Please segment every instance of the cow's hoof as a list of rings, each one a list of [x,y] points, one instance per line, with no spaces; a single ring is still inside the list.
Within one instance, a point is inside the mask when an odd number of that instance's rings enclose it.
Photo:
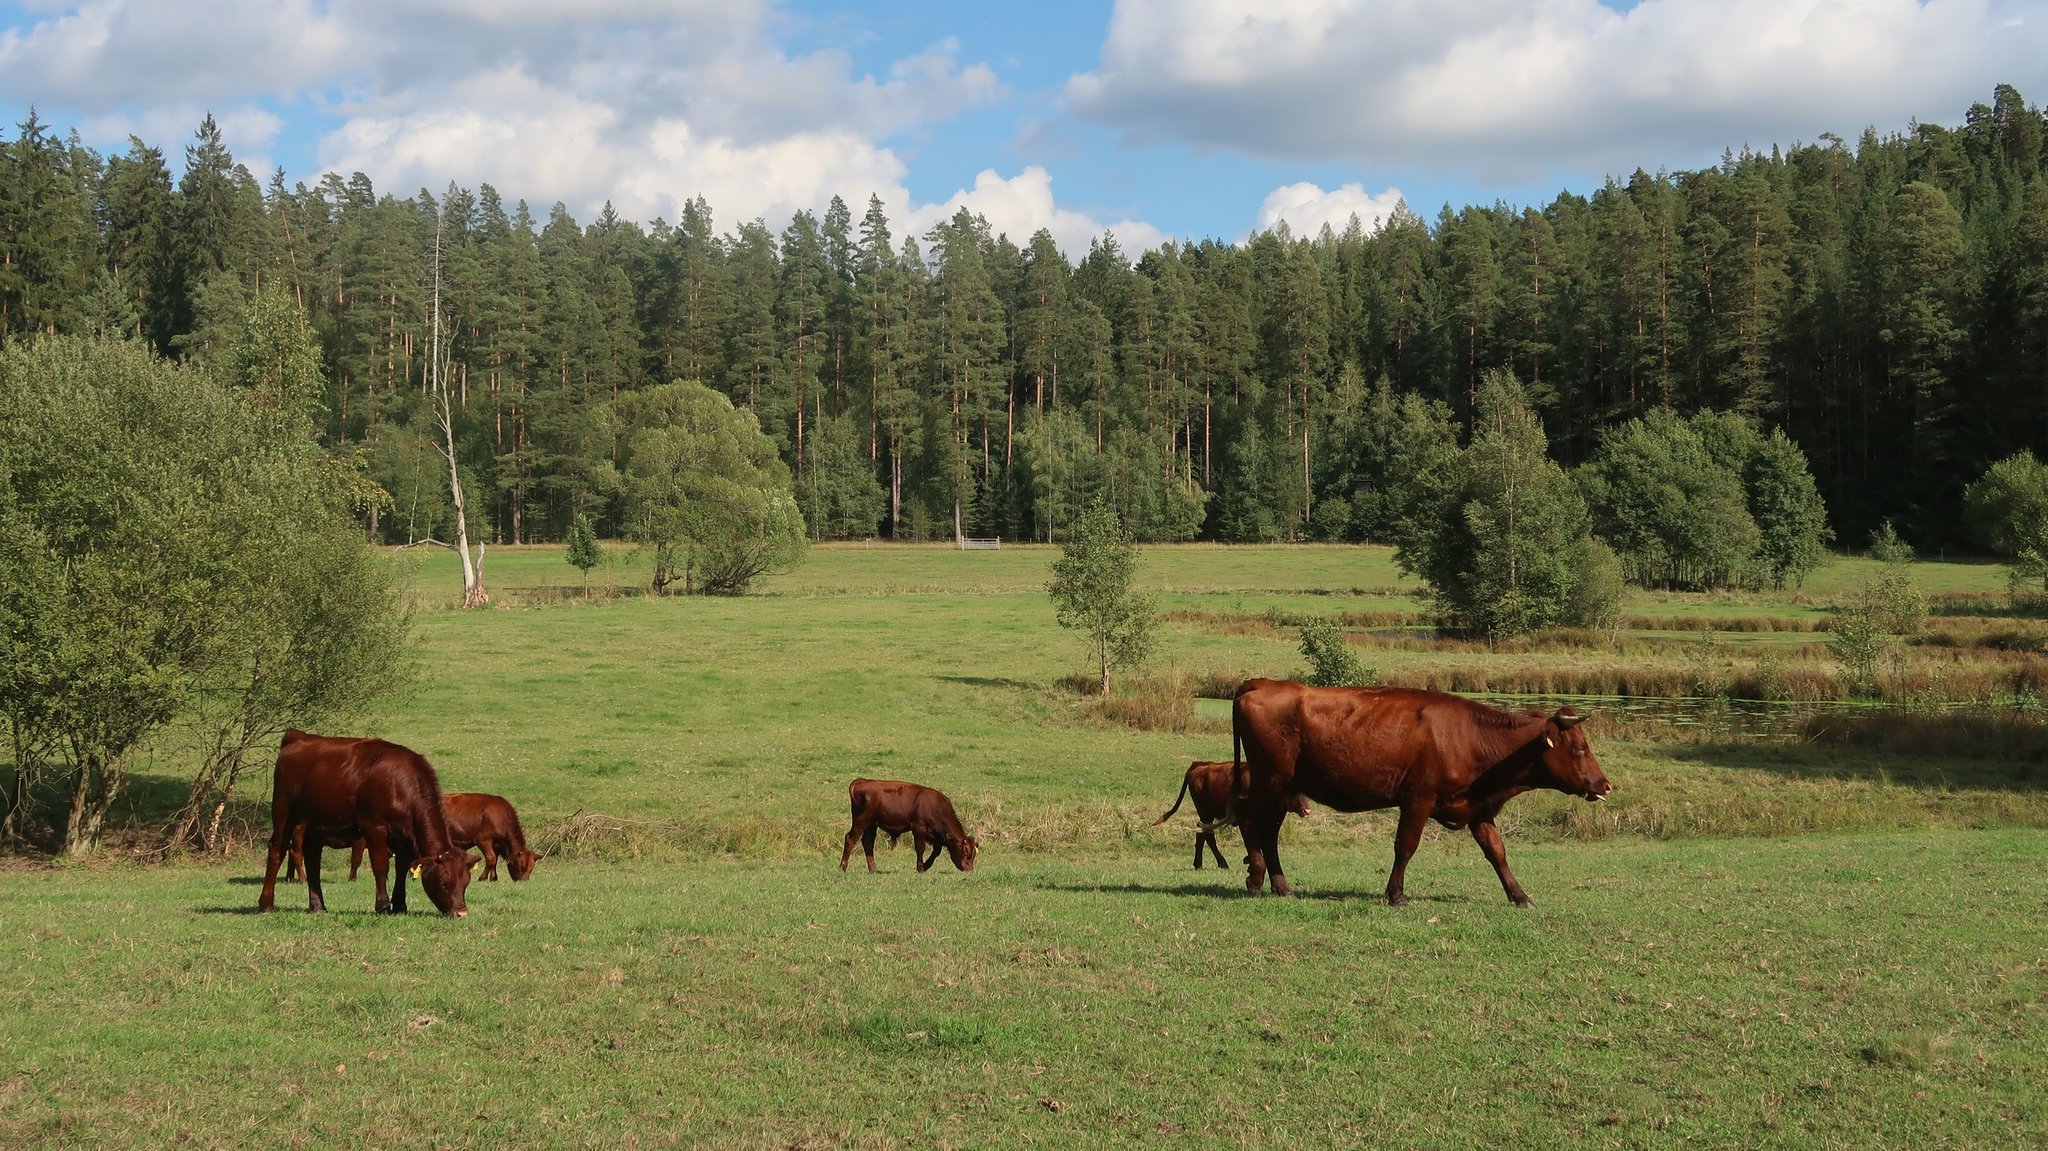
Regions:
[[[1408,903],[1408,898],[1403,894],[1390,893],[1387,898],[1389,905],[1395,907],[1405,907]]]
[[[1534,908],[1533,900],[1525,896],[1514,899],[1512,903],[1519,908]]]

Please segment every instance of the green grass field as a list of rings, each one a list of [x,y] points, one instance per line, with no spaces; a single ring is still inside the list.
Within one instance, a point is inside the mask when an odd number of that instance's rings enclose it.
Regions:
[[[1228,727],[1208,716],[1177,732],[1108,723],[1070,681],[1088,670],[1081,643],[1056,627],[1042,588],[1055,548],[830,547],[743,600],[657,599],[618,593],[636,580],[630,559],[594,573],[595,598],[554,547],[493,551],[496,610],[452,612],[452,557],[413,560],[422,677],[363,727],[426,752],[449,789],[506,793],[549,858],[532,882],[473,885],[468,919],[370,916],[371,884],[328,876],[329,915],[305,916],[302,889],[280,888],[281,914],[255,916],[266,778],[235,816],[239,850],[224,862],[0,863],[0,1147],[429,1146],[853,1148],[1174,1146],[2015,1147],[2048,1142],[2048,868],[2048,776],[2032,746],[1948,737],[1938,714],[1898,741],[1758,740],[1596,714],[1590,733],[1617,793],[1598,807],[1548,794],[1516,799],[1503,821],[1515,869],[1538,908],[1513,909],[1469,837],[1432,833],[1408,872],[1409,908],[1383,905],[1392,818],[1317,811],[1283,833],[1296,900],[1244,897],[1241,873],[1190,870],[1191,817],[1155,829],[1189,759],[1229,757]],[[1211,621],[1167,624],[1157,671],[1191,678],[1296,672],[1294,636],[1264,616],[1422,610],[1383,549],[1148,548],[1142,576],[1163,603]],[[881,875],[836,870],[849,778],[911,778],[946,789],[984,845],[976,872],[913,873],[907,844],[881,857]],[[1839,560],[1795,596],[1637,597],[1639,615],[1817,613],[1865,578]],[[1699,636],[1636,637],[1627,655],[1539,650],[1455,659],[1700,661]],[[146,824],[179,792],[180,766],[169,751],[140,766],[127,814]],[[1929,591],[1988,593],[2004,586],[1995,567],[1928,564],[1917,569]],[[1364,653],[1385,668],[1452,657],[1391,646]]]

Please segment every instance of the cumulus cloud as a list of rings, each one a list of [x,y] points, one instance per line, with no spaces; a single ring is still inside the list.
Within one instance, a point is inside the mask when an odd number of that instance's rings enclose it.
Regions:
[[[1087,254],[1090,243],[1107,233],[1113,234],[1124,253],[1133,256],[1166,240],[1165,233],[1145,222],[1126,219],[1106,223],[1087,213],[1058,207],[1052,193],[1052,178],[1044,168],[1032,166],[1007,180],[991,169],[980,172],[972,189],[962,189],[944,202],[920,207],[910,214],[910,233],[919,236],[939,221],[950,218],[963,208],[986,219],[994,233],[1005,234],[1015,243],[1023,247],[1038,230],[1047,230],[1066,257],[1077,261]]]
[[[1908,118],[1988,98],[1993,83],[2009,81],[2028,94],[2048,86],[2048,54],[2040,53],[2040,0],[1645,0],[1624,13],[1584,0],[1119,0],[1096,70],[1071,78],[1065,95],[1076,116],[1124,129],[1134,140],[1174,140],[1279,158],[1337,160],[1474,172],[1505,180],[1636,163],[1654,155],[1690,163],[1732,147],[1811,140],[1824,130],[1851,134],[1870,122],[1902,128]]]
[[[430,0],[400,5],[362,0],[188,0],[175,6],[142,0],[91,0],[0,33],[0,97],[77,109],[98,139],[117,141],[131,131],[174,157],[208,107],[215,108],[237,158],[264,163],[283,123],[264,103],[326,124],[316,152],[323,170],[366,172],[380,189],[399,193],[486,181],[542,205],[559,199],[585,219],[607,199],[630,217],[675,216],[682,199],[702,194],[726,220],[785,219],[795,208],[821,209],[835,192],[858,204],[873,192],[907,213],[904,164],[881,141],[989,104],[1006,92],[988,64],[961,62],[958,43],[943,39],[892,63],[883,75],[862,74],[839,47],[791,54],[774,37],[782,17],[768,0]]]
[[[1258,213],[1256,231],[1269,231],[1284,222],[1294,236],[1314,238],[1325,225],[1341,235],[1355,216],[1369,235],[1404,201],[1398,188],[1377,195],[1366,193],[1361,184],[1351,183],[1327,192],[1315,183],[1302,182],[1278,187],[1264,199]]]
[[[27,27],[0,31],[0,95],[18,103],[57,103],[96,115],[156,103],[172,93],[175,104],[240,102],[254,95],[286,92],[333,75],[342,68],[357,39],[331,15],[324,15],[308,0],[206,0],[202,3],[161,4],[123,0],[100,0],[79,5]]]

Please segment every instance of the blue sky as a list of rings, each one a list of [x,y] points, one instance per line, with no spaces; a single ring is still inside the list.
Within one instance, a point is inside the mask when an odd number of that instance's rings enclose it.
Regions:
[[[1355,213],[1371,226],[1401,197],[1427,218],[1447,203],[1540,203],[1634,169],[1700,167],[1735,149],[1904,129],[1914,118],[1952,125],[2003,81],[2036,103],[2048,99],[2048,0],[1116,0],[988,4],[854,0],[176,0],[0,0],[0,97],[16,120],[29,108],[105,151],[122,151],[131,132],[165,151],[175,170],[200,116],[213,112],[235,154],[263,179],[279,164],[291,182],[358,170],[394,194],[486,182],[544,212],[557,199],[586,222],[607,198],[631,219],[672,218],[684,197],[705,196],[722,231],[758,215],[778,230],[795,209],[819,210],[837,192],[861,211],[870,193],[882,197],[900,238],[965,205],[1020,242],[1043,226],[1076,258],[1107,229],[1134,252],[1169,236],[1236,240],[1281,221],[1307,232]]]

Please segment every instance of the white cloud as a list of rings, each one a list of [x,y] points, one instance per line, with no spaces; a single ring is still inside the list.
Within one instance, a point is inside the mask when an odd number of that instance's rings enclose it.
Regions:
[[[1526,178],[1555,169],[1583,171],[1660,156],[1691,163],[1730,147],[1811,140],[1824,130],[1852,134],[1871,122],[1899,129],[1911,116],[1961,109],[2003,80],[2030,94],[2048,86],[2048,59],[2041,36],[2024,34],[2048,15],[2037,0],[1646,0],[1625,13],[1585,0],[1119,0],[1097,70],[1071,78],[1065,94],[1076,115],[1124,129],[1138,140],[1167,138],[1261,155],[1463,170],[1503,178]]]
[[[987,220],[993,233],[1004,234],[1021,247],[1040,229],[1048,231],[1062,252],[1073,262],[1087,255],[1090,243],[1107,232],[1113,234],[1122,250],[1131,258],[1164,242],[1166,235],[1150,224],[1130,219],[1104,222],[1086,213],[1058,207],[1051,190],[1052,177],[1044,168],[1033,165],[1009,180],[988,169],[978,174],[973,189],[963,189],[941,203],[919,207],[910,214],[908,233],[921,237],[934,224],[952,217],[962,208]]]
[[[1256,231],[1269,231],[1284,222],[1296,237],[1314,238],[1325,225],[1342,235],[1354,215],[1368,234],[1376,231],[1380,224],[1404,199],[1397,188],[1376,195],[1366,193],[1361,184],[1351,183],[1327,192],[1315,183],[1302,182],[1278,187],[1264,199],[1258,213]]]
[[[160,101],[173,90],[176,103],[238,102],[255,95],[288,91],[334,74],[356,45],[345,27],[306,0],[219,0],[178,4],[99,0],[79,5],[26,27],[0,31],[0,95],[15,101],[55,103],[99,114]]]
[[[1052,202],[1049,175],[1037,168],[1005,181],[988,172],[944,204],[917,209],[906,186],[907,164],[888,142],[1011,96],[989,64],[962,60],[958,41],[940,38],[870,74],[837,45],[792,52],[779,37],[803,21],[774,0],[424,0],[402,5],[376,0],[89,0],[61,5],[0,31],[0,98],[72,108],[113,148],[131,131],[164,151],[175,172],[181,147],[208,108],[215,109],[231,150],[264,180],[283,130],[314,124],[321,170],[366,173],[379,190],[399,195],[485,182],[544,211],[555,200],[587,222],[608,199],[628,219],[676,218],[685,198],[705,196],[723,231],[758,215],[778,230],[795,209],[822,211],[835,193],[860,212],[870,195],[880,195],[893,220],[930,220],[966,204],[1021,240],[1047,226],[1070,251],[1110,227],[1129,245],[1156,241],[1158,231],[1130,220],[1107,224]]]

